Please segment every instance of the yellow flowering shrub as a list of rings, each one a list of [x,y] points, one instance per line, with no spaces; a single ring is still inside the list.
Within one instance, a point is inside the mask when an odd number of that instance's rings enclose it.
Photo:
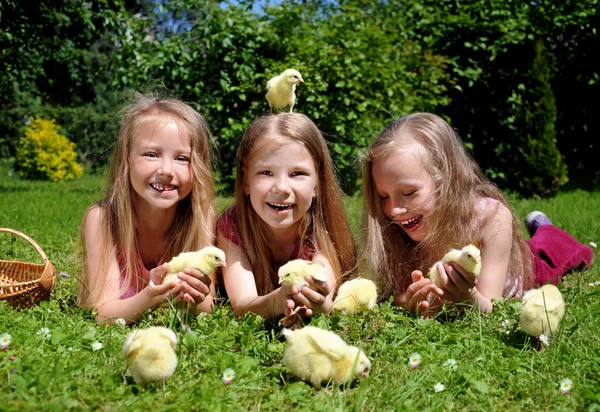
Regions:
[[[25,128],[25,135],[20,140],[20,144],[16,151],[16,167],[23,178],[57,181],[68,180],[79,177],[83,174],[83,167],[77,161],[76,145],[67,138],[59,133],[60,128],[53,119],[45,119],[35,116]]]

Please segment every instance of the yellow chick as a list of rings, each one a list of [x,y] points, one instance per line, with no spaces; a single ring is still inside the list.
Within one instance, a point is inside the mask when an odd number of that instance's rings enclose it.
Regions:
[[[373,281],[359,277],[355,278],[355,279],[344,282],[340,287],[337,295],[334,301],[333,306],[334,310],[338,310],[346,314],[354,314],[366,310],[370,310],[375,306],[377,299],[377,289],[375,284]]]
[[[358,348],[347,344],[335,333],[311,326],[306,327],[292,331],[288,329],[283,329],[283,333],[287,339],[288,343],[284,353],[283,362],[292,374],[304,380],[308,380],[315,386],[320,386],[322,382],[332,382],[337,385],[342,384],[355,377],[364,378],[368,377],[371,365],[370,361],[362,351]]]
[[[180,281],[177,276],[177,273],[182,271],[187,267],[194,268],[199,270],[206,275],[211,274],[214,269],[219,266],[226,266],[225,253],[220,249],[213,246],[207,246],[199,251],[193,252],[182,252],[168,263],[169,266],[168,271],[162,283],[171,282],[177,283]]]
[[[138,329],[134,330],[128,334],[122,349],[123,356],[130,359],[130,364],[129,369],[135,381],[138,385],[145,386],[151,382],[159,383],[164,382],[170,378],[174,372],[177,365],[177,357],[174,350],[177,344],[177,337],[173,331],[164,327],[152,327],[144,329]]]
[[[279,268],[278,272],[279,280],[279,284],[284,284],[290,286],[295,286],[300,290],[303,286],[307,286],[309,284],[304,280],[305,276],[310,276],[314,279],[325,282],[328,280],[325,267],[307,260],[297,259],[289,262]]]
[[[466,270],[472,273],[476,276],[479,276],[481,269],[481,252],[475,245],[467,245],[460,250],[452,249],[439,261],[432,266],[429,271],[429,278],[433,283],[439,287],[441,287],[441,281],[436,267],[438,263],[455,262],[457,263]]]
[[[297,70],[291,69],[287,69],[281,74],[270,79],[267,83],[267,89],[266,98],[270,107],[270,112],[272,112],[273,108],[280,109],[290,105],[290,112],[292,112],[296,97],[295,93],[296,85],[300,82],[304,82],[303,78]]]
[[[531,336],[537,337],[542,334],[551,335],[556,331],[565,311],[565,304],[561,293],[556,286],[549,284],[537,289],[530,290],[526,292],[523,297],[523,306],[521,310],[520,323],[523,330]]]

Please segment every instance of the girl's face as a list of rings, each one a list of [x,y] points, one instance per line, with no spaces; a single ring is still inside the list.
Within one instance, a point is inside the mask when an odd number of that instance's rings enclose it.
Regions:
[[[273,149],[261,150],[249,160],[244,170],[245,174],[244,192],[249,195],[252,207],[262,220],[273,229],[297,229],[300,221],[307,213],[314,197],[317,183],[317,175],[314,162],[309,152],[302,144],[290,142]]]
[[[435,185],[432,177],[425,168],[417,150],[413,146],[403,150],[398,151],[388,156],[374,161],[372,165],[372,174],[376,192],[380,196],[382,208],[385,215],[398,225],[415,241],[419,242],[423,240],[427,233],[427,220],[435,206]]]
[[[190,141],[186,134],[175,122],[153,119],[142,123],[134,135],[129,155],[130,180],[134,191],[134,202],[147,206],[154,210],[166,210],[176,207],[177,203],[191,193],[193,182],[193,175],[190,162],[192,151]]]

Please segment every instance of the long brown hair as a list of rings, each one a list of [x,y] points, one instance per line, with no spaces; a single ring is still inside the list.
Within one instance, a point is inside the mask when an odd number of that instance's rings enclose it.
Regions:
[[[474,223],[478,215],[478,203],[483,198],[493,198],[513,212],[512,231],[513,235],[509,271],[511,278],[525,276],[525,287],[533,283],[531,254],[525,241],[515,214],[498,188],[484,176],[478,165],[466,150],[462,141],[450,126],[441,117],[427,113],[416,113],[399,118],[389,124],[369,146],[362,163],[363,176],[365,236],[361,256],[369,272],[380,280],[384,295],[403,293],[411,282],[410,274],[414,270],[425,271],[451,248],[460,248],[470,243],[480,247],[482,237],[481,228]],[[374,186],[372,170],[373,163],[407,147],[414,147],[415,141],[422,150],[417,150],[428,173],[432,176],[435,186],[434,194],[436,207],[428,218],[429,231],[423,242],[415,242],[397,225],[384,214],[379,197]]]
[[[317,173],[317,182],[316,195],[308,212],[302,219],[298,235],[301,240],[311,242],[328,260],[337,276],[345,276],[355,269],[355,248],[353,238],[344,212],[342,192],[335,177],[333,164],[324,138],[314,123],[305,115],[294,113],[279,113],[258,118],[247,128],[241,140],[237,153],[235,194],[236,202],[236,216],[240,233],[255,279],[259,294],[265,294],[273,290],[273,281],[276,277],[272,262],[273,258],[264,231],[264,223],[255,211],[244,191],[245,180],[244,169],[250,159],[260,151],[269,149],[291,142],[303,144],[312,157]]]
[[[211,135],[206,121],[196,110],[179,100],[170,98],[161,98],[151,94],[139,94],[122,119],[119,137],[115,144],[113,156],[109,168],[104,198],[95,207],[101,207],[103,214],[102,229],[101,268],[94,268],[93,272],[84,264],[78,299],[81,306],[88,307],[99,304],[98,300],[108,280],[110,258],[120,253],[124,256],[125,280],[119,295],[128,289],[132,281],[140,282],[137,260],[136,231],[136,213],[132,198],[132,187],[130,181],[128,159],[133,140],[140,125],[146,121],[159,119],[176,123],[189,136],[192,152],[190,162],[194,179],[191,193],[178,203],[176,217],[169,231],[168,249],[165,255],[167,259],[183,251],[197,250],[214,242],[214,211],[213,207],[214,193],[214,182],[212,171]],[[85,237],[85,224],[80,227],[84,262],[86,262]],[[92,276],[97,272],[101,276]]]

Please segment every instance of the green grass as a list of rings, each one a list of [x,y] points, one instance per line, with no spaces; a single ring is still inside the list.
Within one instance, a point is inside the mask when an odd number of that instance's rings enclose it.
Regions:
[[[517,327],[519,301],[498,302],[495,312],[488,316],[472,311],[460,313],[450,308],[431,320],[418,319],[386,303],[361,316],[317,315],[311,323],[337,332],[349,343],[360,346],[373,362],[370,378],[348,387],[316,389],[290,376],[281,362],[285,345],[279,335],[266,327],[260,318],[250,316],[237,320],[228,306],[218,306],[212,315],[200,316],[191,322],[192,333],[182,333],[169,310],[145,316],[140,325],[161,324],[174,327],[179,336],[179,364],[173,377],[165,384],[141,389],[126,375],[127,363],[120,351],[129,327],[96,325],[92,314],[74,306],[77,275],[81,266],[78,253],[78,228],[85,210],[101,196],[102,177],[88,176],[65,184],[18,181],[5,175],[0,183],[0,227],[10,227],[27,233],[42,247],[58,270],[71,276],[59,276],[51,300],[31,309],[18,312],[0,303],[0,334],[9,333],[13,339],[7,349],[0,352],[0,390],[3,410],[61,410],[65,409],[136,410],[376,410],[600,410],[600,319],[600,286],[588,285],[600,279],[598,262],[588,271],[570,274],[561,285],[568,309],[552,345],[544,352]],[[548,200],[519,200],[513,204],[521,217],[534,208],[544,210],[556,224],[586,243],[600,240],[600,192],[571,191]],[[0,232],[0,259],[41,260],[33,248],[23,240]],[[347,199],[347,210],[355,232],[360,228],[361,199]],[[567,396],[559,392],[559,381],[569,377],[575,384]],[[416,351],[423,361],[415,371],[408,367],[408,356]],[[232,385],[224,385],[220,378],[227,367],[236,371]],[[449,358],[458,361],[456,372],[443,365]],[[43,326],[51,330],[49,339],[38,333]],[[439,381],[446,389],[436,393],[433,388]],[[92,343],[102,342],[103,348],[93,352]],[[218,199],[219,210],[232,199]]]

